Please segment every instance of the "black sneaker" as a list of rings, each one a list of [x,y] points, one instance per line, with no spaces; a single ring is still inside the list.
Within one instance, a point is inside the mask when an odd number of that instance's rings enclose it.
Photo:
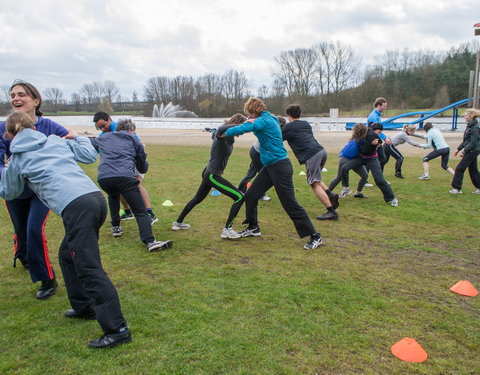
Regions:
[[[124,213],[120,215],[120,220],[131,220],[135,219],[135,217],[133,213],[132,212],[128,213],[125,213],[124,211]]]
[[[261,236],[261,232],[259,226],[248,226],[248,227],[237,233],[241,235],[241,237],[251,237],[249,236],[256,237]]]
[[[397,172],[396,174],[395,172],[395,177],[402,179],[404,179],[403,175],[399,172]]]
[[[309,241],[304,245],[304,248],[310,250],[314,249],[321,245],[323,242],[322,238],[320,234],[316,234],[318,235],[313,235]]]
[[[132,341],[131,335],[128,328],[125,328],[119,332],[108,334],[104,334],[98,339],[93,340],[88,343],[89,348],[110,348],[122,344],[127,343]]]
[[[335,210],[339,207],[339,195],[335,193],[332,193],[334,194],[330,197],[330,201],[332,205]]]
[[[55,278],[52,279],[47,281],[42,281],[39,289],[36,295],[36,299],[44,300],[49,298],[55,294],[58,286],[58,284]]]
[[[328,211],[324,214],[316,217],[318,221],[319,220],[337,220],[339,219],[339,215],[337,213],[333,213]]]
[[[367,198],[369,197],[367,196],[366,196],[362,193],[356,193],[354,194],[354,198],[368,199]]]
[[[173,241],[169,240],[165,241],[155,241],[157,240],[154,241],[147,244],[147,248],[149,252],[155,252],[159,251],[163,249],[171,248],[173,244]]]
[[[151,225],[152,225],[157,222],[158,222],[158,218],[152,213],[150,213],[152,214],[148,213],[149,219],[150,217]]]
[[[123,228],[120,226],[113,226],[112,229],[112,236],[115,237],[121,237],[123,233]]]
[[[64,314],[65,317],[67,318],[76,319],[95,320],[96,320],[96,315],[93,311],[89,313],[81,314],[77,312],[73,309],[68,309]]]

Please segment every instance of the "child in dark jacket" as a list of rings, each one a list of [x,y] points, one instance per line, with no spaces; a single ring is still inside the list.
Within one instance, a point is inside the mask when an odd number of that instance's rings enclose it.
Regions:
[[[98,182],[100,186],[108,195],[108,202],[110,211],[113,237],[120,237],[123,233],[123,229],[120,225],[120,194],[124,197],[134,214],[140,234],[140,238],[150,252],[172,247],[172,241],[156,241],[152,232],[151,221],[147,213],[145,205],[138,188],[139,181],[135,177],[135,168],[141,173],[146,173],[148,164],[143,146],[134,136],[136,126],[131,120],[120,120],[117,125],[117,131],[106,133],[100,137],[90,139],[96,150],[100,152],[100,163],[98,169]]]

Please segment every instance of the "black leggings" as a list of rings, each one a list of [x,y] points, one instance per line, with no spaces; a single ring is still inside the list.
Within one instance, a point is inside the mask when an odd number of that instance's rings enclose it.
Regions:
[[[448,147],[446,148],[438,149],[433,151],[428,154],[423,158],[423,162],[429,162],[429,161],[438,157],[441,157],[441,165],[444,170],[448,170],[448,164],[450,152],[450,148]]]
[[[245,193],[247,189],[246,185],[250,181],[257,175],[263,167],[263,165],[260,159],[260,153],[256,151],[253,145],[250,149],[249,153],[251,160],[251,162],[248,170],[246,175],[245,176],[241,181],[238,187],[239,190]]]
[[[177,219],[177,222],[183,222],[184,219],[192,209],[206,198],[212,188],[213,188],[234,200],[234,202],[231,207],[229,215],[224,228],[230,228],[244,201],[244,194],[228,181],[220,176],[207,172],[205,168],[202,174],[202,181],[195,195],[186,205]]]
[[[463,179],[465,170],[468,168],[470,177],[473,184],[477,189],[480,189],[480,173],[478,167],[477,158],[479,154],[478,152],[467,152],[462,158],[460,162],[455,169],[455,173],[452,182],[451,186],[456,189],[460,190],[462,187]]]
[[[383,162],[381,162],[382,171],[384,170],[384,166],[388,163],[390,156],[391,156],[396,159],[395,168],[395,173],[397,174],[401,174],[401,170],[404,159],[404,157],[401,153],[393,144],[391,145],[390,145],[386,143],[383,146],[384,151],[385,155],[385,158]]]

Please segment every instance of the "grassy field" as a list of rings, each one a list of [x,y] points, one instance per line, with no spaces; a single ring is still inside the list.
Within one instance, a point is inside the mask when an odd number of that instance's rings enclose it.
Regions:
[[[204,147],[147,146],[151,167],[145,182],[160,221],[153,226],[157,239],[173,239],[174,248],[158,253],[148,253],[140,241],[134,220],[124,223],[124,237],[112,239],[108,221],[102,229],[100,243],[104,267],[118,289],[124,313],[133,334],[133,343],[108,350],[87,349],[87,341],[102,334],[96,321],[67,320],[63,314],[69,307],[57,259],[57,249],[63,234],[63,227],[59,218],[52,213],[46,228],[51,257],[60,282],[58,293],[46,302],[34,299],[38,285],[31,284],[28,272],[21,268],[12,268],[11,224],[5,211],[1,209],[0,286],[0,374],[398,374],[480,374],[479,347],[480,339],[479,298],[462,297],[448,290],[457,281],[465,279],[480,287],[479,245],[480,241],[480,197],[469,193],[475,189],[466,175],[463,196],[448,195],[450,176],[440,168],[438,160],[432,162],[431,181],[421,182],[421,158],[407,158],[404,167],[405,181],[393,178],[393,163],[388,163],[385,174],[400,201],[399,207],[393,208],[384,203],[377,188],[365,188],[369,199],[361,200],[348,197],[341,201],[339,222],[313,222],[324,237],[324,245],[313,251],[303,250],[303,244],[272,190],[272,202],[260,202],[259,213],[262,237],[230,241],[221,239],[220,234],[231,203],[225,196],[209,197],[184,220],[193,226],[189,231],[172,232],[169,227],[198,186],[201,172],[208,159],[209,149]],[[401,362],[390,353],[390,347],[405,336],[415,338],[429,354],[428,360],[420,364]],[[296,196],[312,218],[324,212],[299,173],[304,168],[294,161]],[[224,177],[236,184],[248,167],[248,149],[235,149]],[[334,177],[337,159],[331,154],[325,175],[327,182]],[[93,179],[96,174],[96,164],[85,169]],[[161,207],[166,198],[174,202],[174,207]],[[241,229],[242,209],[234,227]]]

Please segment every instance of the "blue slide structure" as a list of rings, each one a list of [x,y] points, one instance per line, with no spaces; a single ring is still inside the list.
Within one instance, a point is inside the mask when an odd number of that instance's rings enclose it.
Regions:
[[[406,123],[407,125],[419,123],[419,128],[423,128],[423,123],[425,120],[438,115],[448,110],[453,109],[452,120],[452,130],[456,130],[458,127],[457,121],[458,119],[458,107],[467,104],[469,100],[468,99],[464,99],[451,104],[445,107],[439,109],[427,111],[411,112],[395,116],[382,122],[384,129],[394,129],[403,127]],[[393,121],[406,117],[411,117],[413,116],[420,116],[419,118],[413,121],[409,122],[404,122],[396,123]],[[346,129],[348,130],[352,129],[355,123],[346,123]]]

